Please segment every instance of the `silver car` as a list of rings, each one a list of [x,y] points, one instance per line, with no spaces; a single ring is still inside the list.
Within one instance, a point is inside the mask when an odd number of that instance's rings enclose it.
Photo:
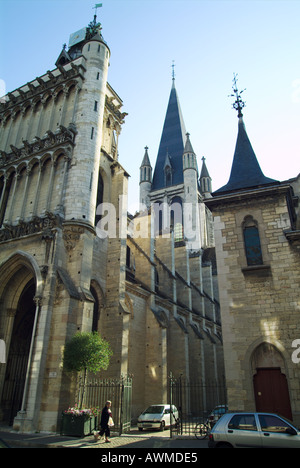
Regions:
[[[237,448],[241,447],[272,448],[300,448],[300,431],[288,420],[276,414],[270,413],[238,412],[240,413],[226,413],[219,419],[209,434],[209,440],[208,444],[209,448]]]

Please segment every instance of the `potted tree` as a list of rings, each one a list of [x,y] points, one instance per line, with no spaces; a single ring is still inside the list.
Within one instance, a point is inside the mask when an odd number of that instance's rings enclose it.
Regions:
[[[87,376],[88,372],[96,373],[102,369],[107,370],[112,352],[108,342],[100,337],[98,332],[78,332],[66,343],[63,356],[63,367],[66,372],[83,372],[83,389],[85,389]],[[94,408],[83,409],[82,407],[84,396],[84,390],[80,398],[79,404],[67,410],[63,411],[61,423],[61,434],[77,436],[82,436],[90,434],[96,429],[98,411]]]

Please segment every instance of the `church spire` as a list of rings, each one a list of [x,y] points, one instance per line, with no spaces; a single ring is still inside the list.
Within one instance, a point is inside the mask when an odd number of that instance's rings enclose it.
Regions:
[[[148,148],[146,145],[144,155],[140,168],[140,203],[141,205],[145,205],[149,208],[150,205],[149,194],[151,190],[152,178],[152,168],[149,157],[148,152]]]
[[[198,172],[197,159],[190,140],[190,134],[186,132],[186,140],[184,149],[183,154],[183,169],[184,171],[190,169],[196,170],[197,174]]]
[[[238,127],[238,133],[231,171],[230,177],[228,182],[226,185],[214,192],[214,194],[218,195],[222,192],[228,192],[260,186],[272,184],[276,184],[279,182],[267,177],[263,174],[245,128],[242,111],[245,105],[241,98],[241,93],[244,91],[238,92],[236,75],[234,75],[233,86],[234,95],[232,94],[236,99],[233,105],[233,108],[238,111],[238,116],[239,120]]]
[[[162,133],[157,157],[153,176],[152,191],[166,187],[166,180],[164,174],[164,169],[166,154],[168,154],[172,162],[172,185],[175,185],[183,183],[183,169],[182,158],[186,136],[186,132],[179,101],[175,85],[175,80],[172,79],[172,86],[170,94]]]
[[[205,157],[203,155],[202,160],[202,167],[200,176],[199,180],[200,184],[200,188],[201,192],[205,199],[206,198],[211,197],[212,188],[211,184],[212,180],[209,174],[205,161]]]

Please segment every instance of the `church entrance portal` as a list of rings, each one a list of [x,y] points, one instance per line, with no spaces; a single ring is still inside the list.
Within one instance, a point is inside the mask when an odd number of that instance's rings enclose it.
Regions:
[[[1,401],[2,419],[11,425],[13,424],[13,420],[17,413],[21,408],[27,368],[30,347],[35,314],[35,305],[34,301],[35,291],[35,285],[33,279],[26,284],[21,292],[16,311],[13,324],[6,369]]]
[[[268,368],[270,369],[257,369],[257,373],[254,377],[254,388],[257,411],[270,412],[279,414],[291,420],[292,416],[289,394],[286,376],[282,374],[280,369]]]
[[[288,385],[287,379],[285,373],[285,363],[282,355],[275,346],[269,343],[262,343],[254,352],[252,357],[253,383],[256,407],[256,411],[271,412],[276,413],[286,417],[292,420],[292,415],[290,401]]]

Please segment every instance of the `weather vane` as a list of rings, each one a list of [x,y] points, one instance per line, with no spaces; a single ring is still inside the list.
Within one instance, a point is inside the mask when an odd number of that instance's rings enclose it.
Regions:
[[[238,111],[238,118],[243,117],[242,110],[245,106],[246,105],[244,101],[241,99],[241,95],[245,90],[245,89],[239,92],[237,86],[237,74],[234,74],[233,83],[233,87],[232,87],[234,94],[229,95],[236,98],[236,99],[232,106],[234,109]]]
[[[98,8],[102,7],[102,3],[97,3],[99,4],[94,4],[96,5],[92,8],[95,9],[95,15],[97,15],[97,8]]]
[[[96,21],[97,17],[97,8],[98,8],[102,7],[102,3],[98,3],[100,4],[94,4],[96,5],[92,8],[95,9],[95,13],[93,21],[90,22],[87,28],[87,38],[90,38],[93,37],[98,31],[101,35],[101,23],[100,23]]]

